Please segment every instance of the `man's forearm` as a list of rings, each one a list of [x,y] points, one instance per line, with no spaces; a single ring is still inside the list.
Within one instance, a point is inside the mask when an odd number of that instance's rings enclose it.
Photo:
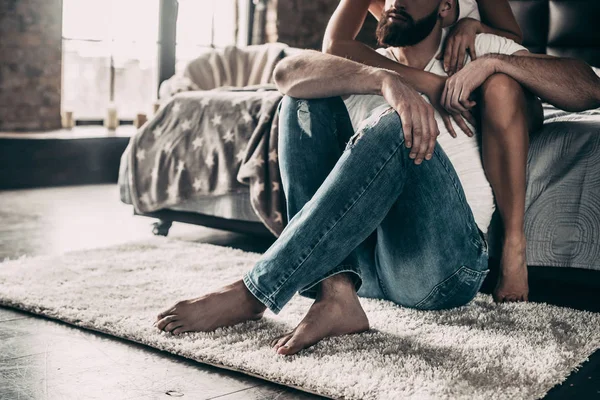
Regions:
[[[378,53],[367,45],[354,40],[329,40],[326,46],[324,46],[324,52],[349,59],[357,62],[377,68],[381,68],[393,71],[399,74],[405,81],[409,85],[419,92],[424,93],[429,93],[432,86],[435,82],[431,78],[432,73],[398,63]]]
[[[279,62],[274,72],[275,81],[279,90],[283,93],[296,98],[322,98],[358,94],[381,94],[382,81],[384,70],[368,66],[340,57],[310,50],[305,50],[299,54],[285,58]]]
[[[495,54],[483,56],[494,59],[495,71],[509,75],[543,100],[559,108],[569,111],[581,111],[600,107],[600,79],[586,63],[580,60],[563,58],[539,58],[534,56],[502,55]]]

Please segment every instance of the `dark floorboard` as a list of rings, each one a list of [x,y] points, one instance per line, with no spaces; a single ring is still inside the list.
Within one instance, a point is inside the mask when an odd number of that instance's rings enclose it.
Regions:
[[[318,397],[241,374],[204,365],[140,345],[29,314],[0,307],[0,400],[31,399],[165,399],[179,397],[190,399],[255,400],[318,399]],[[53,254],[93,247],[106,246],[151,237],[151,219],[133,216],[131,207],[119,203],[117,185],[88,186],[0,191],[0,259]],[[273,239],[238,234],[189,225],[174,223],[169,236],[187,241],[203,242],[234,247],[248,251],[263,252],[272,244]],[[582,367],[548,394],[547,399],[575,399],[600,398],[600,356],[597,351]],[[559,300],[562,305],[574,303],[585,309],[585,302],[578,300]]]

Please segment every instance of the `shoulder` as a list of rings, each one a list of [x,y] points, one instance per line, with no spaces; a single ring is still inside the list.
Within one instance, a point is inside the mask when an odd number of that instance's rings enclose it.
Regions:
[[[522,50],[527,50],[526,48],[510,39],[502,36],[486,33],[481,33],[476,36],[475,45],[477,55],[482,55],[492,53],[509,55]]]

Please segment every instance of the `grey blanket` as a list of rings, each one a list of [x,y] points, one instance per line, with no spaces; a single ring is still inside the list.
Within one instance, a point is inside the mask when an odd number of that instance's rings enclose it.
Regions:
[[[141,128],[131,140],[123,158],[128,166],[128,177],[132,203],[137,212],[150,212],[171,207],[209,195],[218,195],[248,190],[244,187],[249,185],[252,207],[264,224],[277,236],[284,230],[285,204],[278,165],[277,144],[278,104],[283,96],[271,86],[258,91],[256,87],[245,89],[227,89],[187,92],[176,95],[159,110],[156,116]]]

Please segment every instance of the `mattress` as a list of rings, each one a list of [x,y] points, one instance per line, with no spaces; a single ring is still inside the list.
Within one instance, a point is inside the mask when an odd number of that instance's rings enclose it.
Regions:
[[[530,147],[528,161],[525,223],[525,232],[528,239],[527,252],[528,265],[582,268],[600,270],[600,109],[579,113],[569,113],[544,104],[545,123],[543,128],[530,136]],[[260,222],[250,205],[249,191],[211,197],[199,198],[171,209],[181,211],[195,212],[222,218]],[[501,239],[499,218],[496,212],[489,230],[490,255],[499,257]],[[121,168],[119,179],[121,200],[131,205],[126,168]]]

